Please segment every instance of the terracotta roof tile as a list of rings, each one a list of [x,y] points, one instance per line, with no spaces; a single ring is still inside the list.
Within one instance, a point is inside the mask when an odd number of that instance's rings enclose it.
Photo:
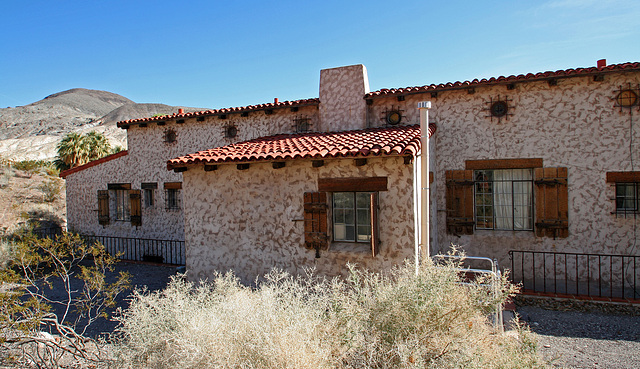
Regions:
[[[319,98],[311,98],[292,101],[286,101],[260,104],[254,105],[216,109],[194,112],[188,112],[180,114],[176,113],[169,115],[158,116],[152,117],[126,120],[117,122],[117,126],[121,128],[125,128],[131,125],[149,122],[159,121],[171,119],[189,118],[202,116],[226,114],[231,113],[239,113],[259,110],[274,109],[290,107],[298,107],[319,104]]]
[[[420,148],[420,127],[417,125],[335,132],[320,132],[293,134],[283,134],[260,138],[235,144],[219,147],[172,159],[166,163],[169,170],[190,165],[207,163],[212,164],[240,162],[270,161],[300,159],[316,159],[346,157],[360,157],[388,155],[416,155]],[[429,129],[429,136],[433,135],[436,129],[435,124],[430,124]]]
[[[420,93],[441,90],[465,88],[477,86],[526,81],[543,80],[553,78],[562,78],[585,75],[637,70],[640,69],[640,62],[630,62],[626,63],[608,65],[600,68],[596,67],[580,68],[534,73],[506,76],[492,77],[488,79],[475,79],[471,81],[463,81],[451,82],[443,84],[435,84],[420,86],[401,88],[383,89],[366,94],[364,98],[372,98],[390,95]]]

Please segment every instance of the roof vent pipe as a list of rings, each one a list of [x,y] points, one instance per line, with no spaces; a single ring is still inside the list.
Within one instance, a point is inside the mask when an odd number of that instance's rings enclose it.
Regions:
[[[184,109],[180,108],[178,110],[178,114],[183,114],[184,113]]]
[[[431,101],[423,101],[418,103],[418,108],[420,116],[421,140],[421,154],[420,183],[421,187],[420,198],[420,242],[416,254],[416,273],[418,273],[419,264],[424,261],[429,257],[430,250],[429,243],[430,235],[429,188],[430,185],[429,180],[429,159],[429,118],[428,113],[431,106]]]
[[[279,99],[278,98],[274,98],[274,104],[278,104],[279,103]]]
[[[601,59],[597,61],[597,67],[598,69],[603,68],[607,66],[606,59]]]

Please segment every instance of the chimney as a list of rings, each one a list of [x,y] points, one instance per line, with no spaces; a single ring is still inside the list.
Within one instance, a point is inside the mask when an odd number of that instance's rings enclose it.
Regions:
[[[601,59],[597,61],[597,68],[600,69],[606,67],[607,63],[606,64],[606,59]]]
[[[278,98],[274,98],[274,104],[278,104],[279,103],[279,99]]]
[[[184,114],[184,109],[180,108],[178,110],[178,114]]]

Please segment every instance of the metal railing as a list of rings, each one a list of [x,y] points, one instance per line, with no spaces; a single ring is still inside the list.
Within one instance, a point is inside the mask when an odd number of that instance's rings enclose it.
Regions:
[[[640,256],[628,255],[574,253],[512,250],[508,252],[511,262],[511,281],[522,284],[523,289],[538,292],[572,295],[626,299],[640,299]]]
[[[467,267],[456,268],[457,271],[465,275],[461,284],[485,288],[489,290],[495,300],[499,300],[497,298],[500,292],[500,283],[501,273],[499,269],[497,260],[486,257],[481,257],[454,255],[445,255],[439,254],[432,257],[435,262],[448,260],[452,260],[463,263],[471,263],[483,265],[488,265],[490,269],[486,269]],[[499,331],[504,331],[503,320],[503,307],[501,303],[496,303],[492,308],[492,322],[495,328]],[[489,276],[488,280],[481,283],[477,282],[477,277],[484,275]]]
[[[165,240],[104,236],[84,235],[79,235],[88,242],[99,242],[104,245],[107,251],[112,255],[118,255],[119,259],[133,261],[144,261],[180,265],[185,265],[185,242],[177,240]]]

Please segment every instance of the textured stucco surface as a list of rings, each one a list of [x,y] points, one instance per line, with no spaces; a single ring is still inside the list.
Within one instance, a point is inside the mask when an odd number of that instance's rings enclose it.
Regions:
[[[369,92],[369,88],[367,70],[363,64],[344,67],[321,70],[319,93],[320,101],[320,131],[326,132],[333,131],[361,129],[366,128],[366,102],[363,98],[365,94]]]
[[[476,87],[474,95],[464,90],[438,92],[436,99],[429,94],[408,95],[401,103],[394,97],[375,99],[370,109],[370,126],[382,125],[379,117],[393,105],[402,109],[406,124],[418,124],[417,102],[431,100],[430,120],[437,123],[438,129],[433,139],[435,180],[439,190],[435,195],[437,203],[437,249],[444,252],[451,243],[463,246],[469,254],[498,258],[502,266],[510,266],[508,250],[525,250],[622,254],[640,254],[636,244],[638,220],[632,216],[626,219],[611,214],[615,209],[615,187],[605,182],[605,172],[638,170],[640,163],[640,123],[637,105],[631,113],[614,105],[615,90],[640,84],[640,73],[618,73],[606,75],[604,82],[595,82],[591,76],[585,76],[558,80],[557,86],[551,86],[545,81],[515,84],[514,90],[508,90],[506,86]],[[506,159],[511,158],[542,158],[546,167],[568,167],[569,222],[569,237],[565,239],[539,238],[531,231],[510,232],[506,231],[476,230],[473,235],[457,237],[446,233],[445,170],[465,169],[465,160],[480,159]],[[489,118],[489,100],[505,99],[511,100],[508,119]]]
[[[395,96],[375,98],[369,106],[363,96],[368,90],[367,72],[363,65],[321,71],[320,106],[301,107],[297,112],[276,108],[271,116],[262,111],[251,112],[248,117],[230,113],[225,120],[208,116],[202,123],[188,118],[183,125],[169,119],[165,126],[131,127],[128,131],[129,155],[71,175],[67,179],[69,227],[87,233],[155,238],[181,239],[186,236],[188,264],[192,278],[206,278],[214,270],[236,269],[244,279],[261,274],[276,266],[296,273],[312,265],[324,274],[341,273],[349,260],[374,269],[383,269],[414,255],[414,185],[413,167],[402,163],[402,158],[375,158],[365,167],[354,167],[350,160],[330,160],[324,167],[312,168],[309,161],[290,161],[285,168],[274,170],[269,163],[251,164],[250,170],[240,171],[233,165],[223,165],[215,172],[204,172],[201,165],[184,172],[183,207],[187,213],[164,211],[162,182],[182,181],[183,174],[168,172],[165,165],[168,159],[202,150],[272,134],[292,132],[295,118],[309,118],[312,130],[330,131],[383,126],[386,111],[400,109],[403,116],[401,124],[419,124],[418,101],[432,101],[430,119],[437,124],[437,131],[431,140],[431,167],[436,181],[431,186],[433,202],[432,251],[446,251],[452,243],[463,247],[469,254],[497,258],[502,266],[510,266],[508,250],[525,250],[639,255],[637,240],[638,219],[615,216],[614,186],[605,182],[606,171],[637,171],[640,164],[639,108],[621,109],[614,104],[617,89],[640,85],[640,73],[608,73],[602,81],[594,81],[592,76],[561,78],[554,87],[546,81],[519,82],[509,90],[506,85],[476,86],[473,94],[464,89],[441,91],[433,98],[430,93],[407,95],[402,102]],[[465,169],[465,159],[543,158],[544,167],[568,167],[569,238],[561,239],[536,237],[533,231],[502,231],[476,230],[473,235],[457,237],[446,233],[445,170]],[[317,190],[317,177],[390,176],[390,190],[380,196],[382,254],[373,259],[367,251],[357,252],[341,251],[334,247],[319,259],[303,247],[302,193]],[[157,209],[143,209],[143,226],[136,229],[127,223],[113,222],[106,227],[98,226],[96,190],[106,189],[107,183],[130,183],[135,190],[142,182],[158,182]],[[490,118],[489,101],[509,100],[509,116],[505,119]],[[235,124],[239,135],[232,139],[224,138],[224,125]],[[166,129],[176,130],[177,142],[172,144],[162,142]]]
[[[223,272],[232,269],[246,282],[250,282],[257,276],[262,275],[275,266],[293,273],[304,273],[304,268],[315,267],[318,273],[331,276],[345,273],[347,261],[374,270],[384,270],[414,256],[413,186],[412,164],[405,164],[402,157],[370,158],[366,166],[355,166],[353,159],[327,160],[323,167],[313,168],[309,160],[288,161],[285,168],[273,169],[270,163],[251,164],[249,170],[237,170],[235,165],[220,165],[217,171],[205,172],[201,166],[195,166],[184,173],[186,246],[188,275],[193,279],[209,278],[215,270]],[[303,209],[303,193],[317,191],[317,178],[369,177],[388,176],[388,191],[379,192],[380,254],[373,258],[368,244],[360,244],[349,250],[344,245],[332,244],[328,251],[321,251],[321,258],[315,259],[315,251],[304,248]]]
[[[268,135],[293,132],[296,118],[305,117],[310,119],[311,126],[317,125],[318,115],[318,108],[314,106],[299,107],[298,112],[292,112],[288,109],[275,109],[272,114],[267,115],[264,111],[251,112],[247,117],[242,117],[238,114],[229,114],[225,120],[212,115],[200,123],[194,118],[188,119],[182,124],[178,124],[173,120],[167,120],[163,127],[151,122],[147,127],[133,126],[127,130],[128,142],[128,155],[69,175],[66,179],[68,202],[68,228],[79,233],[108,236],[179,240],[184,240],[183,214],[181,210],[165,210],[163,182],[182,182],[182,174],[168,171],[165,165],[168,159],[202,150]],[[97,190],[106,190],[109,183],[130,183],[132,189],[141,189],[140,183],[156,182],[159,188],[155,191],[156,203],[153,208],[142,208],[142,226],[136,228],[128,222],[114,220],[114,199],[110,199],[111,207],[110,211],[111,223],[105,226],[98,225]],[[237,136],[233,138],[224,138],[224,127],[231,124],[237,126]],[[176,134],[176,141],[172,143],[163,142],[166,130],[173,130]]]

